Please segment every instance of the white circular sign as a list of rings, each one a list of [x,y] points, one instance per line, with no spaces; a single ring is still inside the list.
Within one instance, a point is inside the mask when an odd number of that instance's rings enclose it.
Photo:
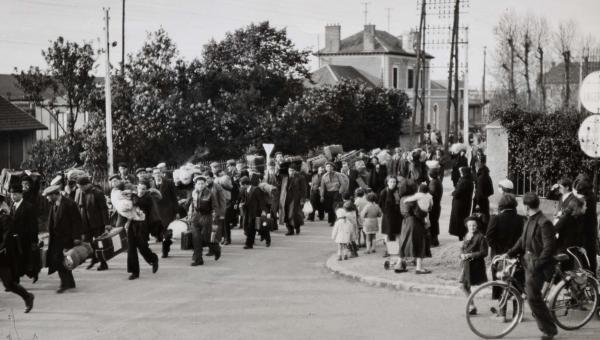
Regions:
[[[593,158],[600,158],[600,115],[593,115],[588,117],[582,122],[578,131],[578,138],[582,151],[587,155]]]
[[[579,94],[582,105],[589,111],[596,114],[600,114],[600,71],[596,71],[586,76],[582,83],[581,90]]]

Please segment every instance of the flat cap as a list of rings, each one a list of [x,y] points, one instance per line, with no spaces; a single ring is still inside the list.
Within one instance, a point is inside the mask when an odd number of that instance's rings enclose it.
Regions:
[[[140,168],[136,169],[135,173],[136,175],[142,172],[146,172],[148,171],[144,168]]]

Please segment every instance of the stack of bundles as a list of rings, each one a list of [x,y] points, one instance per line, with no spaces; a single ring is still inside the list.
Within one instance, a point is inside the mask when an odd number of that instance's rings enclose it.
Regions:
[[[323,152],[328,161],[334,161],[337,156],[338,155],[342,153],[343,153],[343,149],[342,145],[330,145],[325,147],[324,146]]]
[[[86,172],[83,170],[75,168],[73,168],[66,171],[67,180],[69,181],[73,181],[77,182],[78,179],[82,177],[90,177],[87,172]]]
[[[289,156],[284,159],[284,163],[288,163],[290,165],[287,167],[290,167],[296,170],[297,171],[301,171],[303,160],[301,156]]]
[[[307,161],[311,169],[313,168],[317,168],[322,166],[324,167],[328,160],[327,159],[324,155],[321,154],[307,160]]]
[[[347,162],[350,167],[353,167],[355,162],[360,159],[360,151],[358,150],[354,150],[347,153],[340,155],[339,160],[342,162]]]
[[[465,144],[461,143],[456,143],[452,145],[451,146],[449,150],[451,154],[457,154],[461,151],[467,151],[467,147]]]
[[[3,169],[0,178],[0,193],[7,193],[11,185],[13,185],[21,182],[21,180],[26,174],[22,171],[18,171],[7,169]]]
[[[263,173],[265,169],[265,159],[263,156],[257,155],[246,155],[246,159],[248,167],[252,170],[256,172]]]
[[[391,161],[392,157],[388,152],[387,150],[380,150],[376,155],[376,156],[378,159],[380,164],[386,164]]]
[[[191,185],[194,174],[201,174],[202,172],[199,166],[197,166],[191,163],[186,163],[179,168],[173,171],[173,179],[176,186],[184,186]]]

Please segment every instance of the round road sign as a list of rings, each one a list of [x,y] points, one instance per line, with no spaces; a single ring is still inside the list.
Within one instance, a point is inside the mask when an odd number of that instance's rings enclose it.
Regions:
[[[600,114],[600,71],[596,71],[591,73],[583,80],[581,88],[579,95],[580,95],[581,104],[589,111],[596,114]]]
[[[593,158],[600,158],[600,115],[593,115],[586,118],[582,123],[578,131],[578,138],[582,151],[587,155]]]

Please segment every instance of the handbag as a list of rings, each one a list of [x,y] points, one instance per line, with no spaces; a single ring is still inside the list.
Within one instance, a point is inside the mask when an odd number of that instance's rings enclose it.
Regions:
[[[308,201],[307,200],[304,204],[303,209],[304,210],[302,210],[305,215],[307,215],[311,214],[314,210],[311,203]]]

